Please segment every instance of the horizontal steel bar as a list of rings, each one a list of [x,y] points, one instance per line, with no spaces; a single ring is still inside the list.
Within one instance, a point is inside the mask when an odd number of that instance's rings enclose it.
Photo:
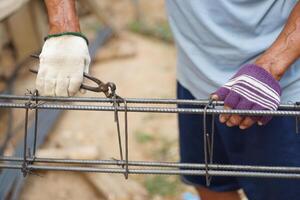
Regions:
[[[300,174],[290,173],[255,172],[231,171],[213,170],[209,170],[209,176],[222,176],[245,177],[268,178],[281,178],[296,179],[300,179]],[[121,168],[108,168],[86,167],[64,166],[48,166],[32,165],[28,165],[27,169],[33,171],[37,170],[58,171],[86,172],[97,173],[113,173],[122,174],[126,173],[126,170]],[[206,170],[175,170],[167,169],[169,170],[155,169],[129,169],[127,174],[145,174],[168,175],[191,175],[206,176]],[[15,169],[22,169],[22,164],[16,165],[4,164],[0,164],[0,168]]]
[[[207,105],[209,102],[209,100],[205,99],[189,100],[191,99],[170,99],[148,98],[123,98],[125,99],[127,103],[149,104],[177,104],[198,105]],[[109,98],[89,97],[55,97],[37,96],[33,96],[31,100],[49,101],[49,102],[53,101],[62,102],[84,102],[105,103],[113,103],[114,100]],[[8,95],[0,95],[0,99],[13,100],[29,100],[30,96]],[[300,105],[299,105],[295,103],[292,103],[288,104],[281,104],[279,105],[279,109],[300,109]],[[212,103],[216,106],[223,106],[225,102],[221,101],[216,101]],[[115,100],[122,103],[122,99],[117,99]]]
[[[288,173],[300,173],[300,167],[276,166],[264,166],[242,165],[235,165],[213,164],[209,164],[207,168],[214,170],[236,170],[259,171],[281,172]],[[37,163],[66,164],[71,164],[94,165],[110,165],[121,166],[125,164],[125,161],[119,160],[95,160],[73,159],[69,159],[47,158],[29,158],[26,160]],[[127,163],[131,166],[150,167],[178,168],[195,169],[205,169],[205,164],[186,163],[170,162],[165,162],[143,161],[130,161]],[[21,162],[24,160],[20,157],[0,157],[0,161]]]
[[[178,108],[156,107],[132,107],[128,106],[127,109],[128,112],[142,112],[165,113],[171,113],[202,114],[205,112],[209,114],[237,114],[241,115],[260,116],[300,116],[300,111],[284,110],[271,111],[259,110],[236,110],[214,109],[210,109],[204,110],[206,109],[188,108]],[[112,106],[103,106],[81,105],[75,105],[53,104],[44,104],[40,105],[31,107],[31,109],[44,109],[67,110],[76,110],[97,111],[115,111],[115,108]],[[27,105],[23,103],[0,103],[0,108],[27,108]],[[116,108],[119,111],[125,111],[125,109],[122,105]]]

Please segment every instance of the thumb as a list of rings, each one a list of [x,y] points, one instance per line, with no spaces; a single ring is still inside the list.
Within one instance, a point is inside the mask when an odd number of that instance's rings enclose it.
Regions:
[[[89,73],[89,69],[91,61],[91,59],[89,55],[88,55],[85,60],[84,67],[84,72],[88,74]]]
[[[83,70],[84,72],[84,73],[88,74],[89,72],[89,65],[85,65]]]
[[[81,88],[80,90],[79,90],[81,94],[85,94],[86,92],[86,90]]]

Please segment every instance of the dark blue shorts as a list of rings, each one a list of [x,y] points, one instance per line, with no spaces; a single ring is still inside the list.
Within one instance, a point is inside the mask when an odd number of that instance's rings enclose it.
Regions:
[[[255,165],[278,166],[300,166],[300,134],[295,134],[295,118],[291,117],[275,117],[265,126],[254,126],[246,130],[241,130],[237,127],[229,128],[222,124],[216,118],[215,125],[214,163],[220,164]],[[300,179],[249,178],[219,177],[213,177],[210,188],[215,191],[231,191],[243,188],[246,194],[250,200],[291,200],[300,199]],[[179,114],[180,150],[181,162],[188,163],[204,163],[203,142],[203,126],[202,115],[186,114]],[[201,176],[182,176],[184,182],[196,186],[205,186],[205,177]],[[179,99],[195,99],[189,91],[178,84],[177,91],[177,95]],[[186,106],[182,105],[178,107],[184,108]]]

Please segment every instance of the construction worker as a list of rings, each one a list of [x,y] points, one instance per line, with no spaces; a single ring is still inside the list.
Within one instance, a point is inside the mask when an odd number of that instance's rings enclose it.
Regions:
[[[178,83],[178,98],[183,99],[208,98],[212,93],[212,98],[224,101],[226,109],[245,109],[276,110],[280,102],[294,102],[300,99],[300,64],[298,60],[300,53],[300,4],[295,0],[179,0],[166,0],[170,23],[175,37],[178,53],[177,75]],[[272,119],[268,117],[257,117],[233,115],[220,115],[215,124],[214,162],[220,164],[300,166],[300,137],[295,134],[295,120],[290,117],[279,117]],[[48,38],[45,42],[40,58],[40,66],[36,82],[36,87],[42,95],[53,96],[72,96],[78,91],[83,79],[83,72],[88,72],[90,60],[86,39],[81,33],[75,10],[75,0],[45,0],[48,11],[50,28]],[[249,199],[260,200],[270,199],[274,200],[291,199],[299,199],[300,193],[299,182],[292,180],[264,179],[236,177],[213,177],[210,187],[205,187],[205,178],[201,176],[182,176],[183,182],[195,186],[202,200],[231,200],[240,199],[237,191],[242,188]],[[188,163],[203,163],[203,125],[201,116],[179,114],[180,150],[181,162]]]

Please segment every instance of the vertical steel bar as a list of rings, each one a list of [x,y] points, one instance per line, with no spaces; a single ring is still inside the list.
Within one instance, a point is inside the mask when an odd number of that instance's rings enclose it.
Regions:
[[[129,154],[128,145],[128,119],[127,106],[127,102],[124,98],[124,105],[125,111],[124,111],[125,127],[125,160],[126,158],[125,163],[125,179],[128,179],[129,170],[128,159],[129,155],[127,154]]]
[[[33,144],[33,158],[35,158],[37,145],[38,128],[38,109],[35,109],[35,113],[34,128],[34,137],[33,141],[34,139]],[[34,95],[37,96],[38,96],[38,90],[35,90]],[[36,97],[36,107],[38,104],[38,100]]]
[[[122,143],[120,129],[119,119],[118,112],[118,108],[119,104],[120,103],[116,102],[116,98],[114,95],[113,99],[115,100],[113,104],[114,108],[114,118],[117,128],[118,143],[119,147],[120,160],[124,161],[123,160],[123,152]]]
[[[25,127],[24,134],[23,151],[23,158],[22,171],[24,178],[27,174],[26,170],[27,168],[27,143],[28,127],[28,123],[29,107],[29,103],[27,103],[27,108],[25,110]]]
[[[209,186],[209,181],[208,164],[208,157],[207,152],[208,154],[207,149],[208,151],[207,142],[207,118],[206,120],[207,116],[207,112],[208,104],[204,107],[203,118],[203,140],[204,154],[205,170],[206,185]]]
[[[212,114],[211,127],[211,139],[210,144],[211,142],[210,149],[210,164],[213,164],[213,160],[214,146],[214,140],[215,124],[215,116],[216,115]]]

